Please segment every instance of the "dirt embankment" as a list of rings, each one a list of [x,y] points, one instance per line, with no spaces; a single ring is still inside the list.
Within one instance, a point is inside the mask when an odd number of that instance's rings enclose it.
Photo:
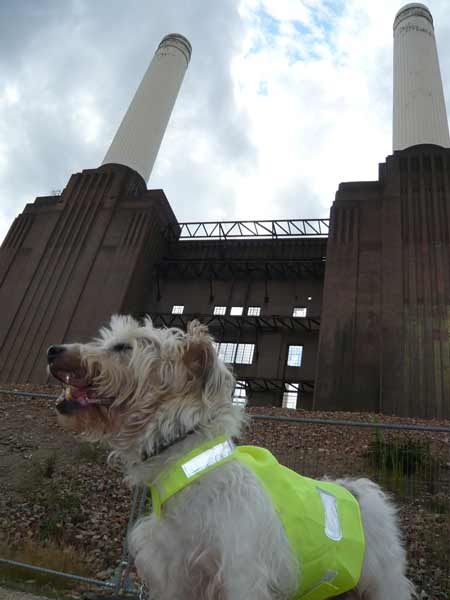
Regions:
[[[0,540],[0,555],[107,580],[113,577],[119,562],[131,504],[131,493],[122,482],[122,474],[115,468],[106,464],[107,450],[75,438],[62,430],[56,423],[54,401],[0,394]],[[252,421],[241,441],[268,447],[287,465],[309,476],[369,476],[377,479],[397,495],[404,534],[409,550],[411,574],[424,598],[435,599],[447,598],[450,587],[450,507],[449,492],[450,470],[450,434],[386,431],[378,435],[371,429],[263,421]],[[249,413],[361,421],[424,424],[450,427],[450,422],[425,421],[354,413],[310,413],[285,409],[253,408]],[[17,385],[6,389],[58,394],[61,389],[52,387]]]

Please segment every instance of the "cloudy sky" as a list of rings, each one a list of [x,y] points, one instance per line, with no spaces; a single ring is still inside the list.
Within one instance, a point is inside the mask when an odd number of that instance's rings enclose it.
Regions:
[[[72,173],[99,165],[161,38],[171,31],[186,35],[193,45],[193,55],[148,187],[164,189],[180,221],[193,220],[272,218],[310,218],[327,216],[340,181],[376,179],[378,164],[391,152],[392,56],[392,21],[401,4],[393,0],[148,0],[10,0],[0,0],[0,241],[14,218],[34,198],[64,187]],[[450,60],[448,0],[428,0],[434,19],[447,105],[450,97]]]

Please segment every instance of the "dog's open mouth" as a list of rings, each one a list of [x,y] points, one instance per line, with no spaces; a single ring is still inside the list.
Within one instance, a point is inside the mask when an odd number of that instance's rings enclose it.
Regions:
[[[94,406],[109,406],[114,402],[114,398],[109,398],[99,397],[95,388],[87,378],[81,372],[71,372],[59,370],[54,371],[50,368],[53,376],[64,384],[64,389],[58,399],[56,407],[59,412],[63,414],[70,414],[77,410]]]

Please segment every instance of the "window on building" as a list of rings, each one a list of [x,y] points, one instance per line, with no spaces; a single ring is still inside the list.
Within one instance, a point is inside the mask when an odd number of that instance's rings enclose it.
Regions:
[[[229,342],[223,342],[221,343],[214,343],[214,347],[220,358],[226,363],[233,364],[231,363],[244,364],[252,364],[255,345],[253,344],[240,344]]]
[[[241,316],[243,313],[243,307],[241,306],[233,306],[232,308],[231,306],[230,315],[233,316]]]
[[[300,367],[302,363],[303,346],[291,345],[293,346],[289,346],[287,364],[289,366],[296,367]]]
[[[307,308],[305,307],[294,307],[293,312],[293,317],[306,317],[307,312]]]
[[[214,309],[213,314],[216,315],[225,315],[226,313],[226,306],[215,306]]]
[[[180,305],[174,305],[172,309],[172,314],[183,314],[184,310],[184,306]]]
[[[235,358],[235,363],[240,364],[252,364],[253,360],[254,351],[255,345],[253,344],[238,344],[238,346]]]
[[[248,307],[247,314],[249,316],[260,316],[261,309],[260,307],[252,306],[253,307]]]
[[[246,386],[244,381],[237,381],[235,386],[232,400],[234,404],[237,404],[243,406],[247,405],[247,393]]]
[[[283,397],[282,406],[285,408],[296,409],[298,400],[298,383],[293,383],[287,384],[286,382],[285,387],[285,392],[283,393]]]
[[[226,363],[234,363],[236,353],[237,345],[236,343],[220,343],[217,350],[219,357]]]

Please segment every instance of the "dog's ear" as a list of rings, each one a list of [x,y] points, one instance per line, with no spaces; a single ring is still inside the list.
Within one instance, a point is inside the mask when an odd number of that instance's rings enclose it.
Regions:
[[[186,366],[195,377],[204,381],[207,377],[209,371],[213,368],[214,360],[214,349],[212,345],[212,339],[209,334],[207,326],[201,324],[195,320],[188,324],[187,328],[186,345],[186,349],[183,356],[183,360]]]
[[[146,314],[143,318],[142,322],[142,326],[149,329],[153,329],[153,322],[151,317],[149,316],[151,315]]]
[[[189,322],[187,326],[187,334],[194,338],[197,337],[201,338],[205,336],[209,336],[209,331],[207,326],[201,323],[196,319]]]

